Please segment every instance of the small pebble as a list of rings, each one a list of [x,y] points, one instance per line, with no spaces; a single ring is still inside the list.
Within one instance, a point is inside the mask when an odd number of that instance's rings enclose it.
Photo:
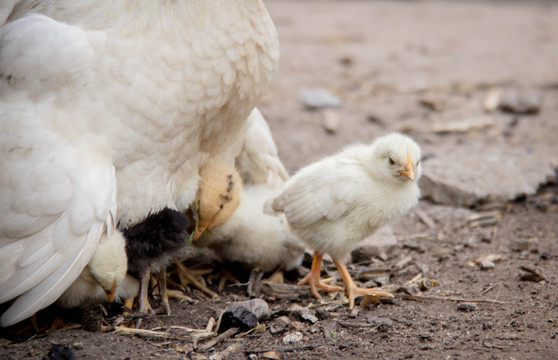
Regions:
[[[460,303],[457,305],[457,309],[462,311],[469,312],[473,311],[477,309],[477,305],[473,303],[469,303],[463,302],[464,303]]]
[[[300,306],[301,305],[295,304],[290,310],[293,314],[301,320],[304,321],[309,322],[313,324],[317,322],[318,318],[316,316],[316,312],[315,310]]]
[[[332,107],[339,107],[342,102],[340,98],[334,95],[326,89],[318,88],[313,88],[311,89],[305,89],[300,92],[299,97],[301,101],[307,108],[312,109],[316,109]]]
[[[243,330],[249,330],[259,325],[258,320],[268,318],[270,313],[268,304],[263,299],[251,299],[253,300],[238,302],[231,305],[224,311],[219,328],[219,332],[223,332],[232,327],[237,327]]]
[[[328,109],[327,109],[322,112],[322,120],[321,124],[325,131],[331,134],[336,133],[339,128],[340,124],[340,119],[338,113],[332,110]]]
[[[540,112],[542,101],[541,95],[533,89],[509,89],[502,93],[499,106],[502,111],[518,114],[535,114]]]
[[[303,334],[299,331],[294,331],[296,332],[289,333],[284,336],[282,340],[284,344],[291,344],[299,342],[303,339]]]
[[[510,246],[512,250],[521,252],[526,251],[532,251],[538,248],[539,242],[538,238],[522,238],[520,239],[516,239],[512,240]]]
[[[53,360],[76,360],[75,354],[74,354],[73,350],[63,345],[59,344],[54,344],[51,348],[47,356],[42,359]]]
[[[480,265],[480,269],[486,271],[491,270],[495,268],[495,263],[489,260],[483,260]]]

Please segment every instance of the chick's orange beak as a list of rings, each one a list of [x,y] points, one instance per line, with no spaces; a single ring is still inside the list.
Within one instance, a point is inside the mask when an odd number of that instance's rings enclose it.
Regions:
[[[400,170],[398,171],[401,175],[406,177],[410,180],[413,181],[415,177],[415,173],[413,164],[409,155],[407,157],[407,161],[405,165],[404,170]]]
[[[116,286],[116,282],[113,282],[113,284],[110,290],[106,290],[105,292],[109,301],[109,302],[113,302],[115,300]]]
[[[207,225],[200,229],[197,221],[196,224],[193,237],[193,241],[195,241],[199,239],[208,228],[211,222],[210,221]]]

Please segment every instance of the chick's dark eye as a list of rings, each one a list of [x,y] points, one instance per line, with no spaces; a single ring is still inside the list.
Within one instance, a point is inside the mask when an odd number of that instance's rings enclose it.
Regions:
[[[391,165],[395,165],[395,160],[391,157],[389,157],[389,164]]]

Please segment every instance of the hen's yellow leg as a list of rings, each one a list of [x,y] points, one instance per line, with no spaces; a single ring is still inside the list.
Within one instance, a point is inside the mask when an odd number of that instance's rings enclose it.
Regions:
[[[391,298],[394,296],[387,292],[380,290],[376,288],[361,288],[356,286],[345,264],[339,262],[334,258],[333,261],[340,273],[342,277],[345,284],[347,294],[349,299],[349,306],[351,310],[354,306],[354,301],[355,297],[362,295],[369,295],[376,296],[379,298]]]
[[[302,285],[308,283],[310,287],[312,295],[318,300],[322,300],[322,297],[318,294],[317,288],[329,292],[342,291],[342,287],[329,285],[325,283],[320,280],[321,268],[322,261],[323,255],[317,251],[314,251],[313,261],[312,266],[310,273],[305,276],[301,281],[299,281],[298,285]]]

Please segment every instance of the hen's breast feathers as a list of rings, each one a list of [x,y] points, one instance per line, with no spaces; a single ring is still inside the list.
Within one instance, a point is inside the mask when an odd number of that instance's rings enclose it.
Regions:
[[[20,97],[19,89],[23,89],[30,104],[37,107],[36,98],[43,101],[42,121],[69,138],[98,135],[104,138],[99,150],[113,158],[120,180],[133,178],[137,181],[147,176],[151,185],[140,187],[155,192],[142,197],[156,199],[163,192],[170,193],[175,188],[186,188],[186,193],[193,194],[195,190],[184,172],[191,174],[206,159],[224,151],[234,140],[257,100],[266,92],[278,61],[278,48],[276,34],[268,14],[258,3],[226,1],[216,7],[211,2],[189,1],[175,3],[176,9],[168,9],[166,5],[139,5],[132,7],[128,1],[92,6],[89,0],[63,4],[69,8],[55,12],[43,2],[31,11],[45,13],[64,22],[59,22],[40,14],[27,15],[8,23],[2,41],[4,57],[0,60],[0,69],[8,80],[3,86],[2,95]],[[133,191],[140,186],[121,186],[127,190],[119,199],[119,212],[132,223],[151,210],[136,200],[127,202],[125,198],[137,198]],[[70,17],[73,12],[81,13],[84,9],[110,17],[107,22],[114,21],[114,28],[105,31],[92,14],[78,18]],[[158,13],[162,21],[145,23],[144,16],[154,17],[153,12]],[[153,167],[163,162],[163,169],[157,169],[158,179],[151,175]],[[111,10],[123,16],[119,21],[111,20]],[[194,199],[192,195],[180,200],[180,207]],[[121,9],[131,7],[130,13],[121,14]],[[182,197],[174,193],[166,197]],[[155,204],[159,209],[165,204]]]

